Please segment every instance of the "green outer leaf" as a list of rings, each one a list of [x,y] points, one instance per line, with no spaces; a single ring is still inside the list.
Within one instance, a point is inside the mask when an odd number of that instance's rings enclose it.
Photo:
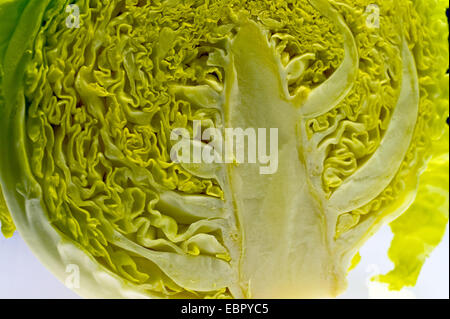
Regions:
[[[442,239],[446,230],[449,218],[449,160],[448,149],[449,137],[447,132],[436,147],[445,152],[430,161],[427,169],[420,178],[417,196],[414,202],[406,212],[390,224],[394,237],[389,252],[389,258],[394,262],[395,268],[388,273],[375,278],[380,281],[389,284],[389,288],[393,290],[399,290],[406,286],[415,286],[421,269],[426,260]]]
[[[431,40],[435,48],[433,59],[433,64],[427,67],[421,76],[433,79],[434,83],[434,94],[430,94],[428,98],[435,106],[434,122],[432,140],[432,147],[429,154],[430,159],[426,168],[419,179],[416,198],[410,207],[398,218],[390,224],[394,237],[388,255],[394,264],[394,269],[384,275],[377,275],[374,279],[387,284],[391,290],[401,290],[404,286],[415,286],[422,267],[426,260],[441,241],[446,231],[449,218],[449,133],[448,126],[443,124],[448,117],[449,75],[443,72],[448,68],[448,60],[445,56],[448,52],[448,25],[444,10],[448,7],[448,2],[444,0],[414,0],[413,2],[425,28],[430,29]]]
[[[2,31],[0,34],[0,61],[2,62],[8,45],[19,19],[26,2],[25,0],[16,1],[12,0],[0,0],[0,30]],[[0,218],[1,230],[4,236],[8,238],[12,236],[15,230],[15,227],[8,209],[0,187]],[[3,79],[3,63],[0,64],[0,114],[3,114],[4,103],[3,94],[4,91],[2,87]],[[0,143],[1,154],[7,154],[4,148],[5,144]]]
[[[0,2],[0,27],[3,31],[0,37],[0,130],[0,147],[4,156],[0,160],[0,179],[3,184],[4,195],[9,207],[14,207],[14,196],[10,191],[16,189],[16,184],[8,185],[8,180],[12,183],[17,180],[23,180],[19,176],[22,172],[20,168],[21,164],[17,157],[10,153],[11,149],[10,144],[17,144],[18,140],[14,138],[15,134],[11,131],[15,128],[15,123],[12,119],[18,115],[19,110],[24,111],[24,102],[20,100],[24,95],[19,93],[23,90],[23,86],[17,85],[23,77],[25,62],[27,58],[27,50],[32,42],[37,32],[41,22],[43,13],[50,0],[42,1],[16,1],[6,0]],[[7,237],[11,236],[13,231],[13,223],[5,204],[5,208],[1,208],[0,218],[4,232]],[[26,156],[23,159],[23,163],[27,163]]]
[[[16,27],[18,21],[20,17],[20,13],[23,12],[24,7],[27,2],[26,0],[0,0],[0,30],[3,30],[0,34],[0,57],[3,57],[5,51],[13,33]]]

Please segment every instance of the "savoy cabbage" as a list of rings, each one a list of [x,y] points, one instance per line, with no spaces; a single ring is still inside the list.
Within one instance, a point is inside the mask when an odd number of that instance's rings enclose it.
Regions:
[[[393,271],[378,278],[395,289],[414,284],[426,257],[441,240],[448,221],[448,129],[444,120],[448,114],[448,30],[445,18],[446,1],[435,0],[0,0],[0,178],[4,199],[0,196],[0,219],[4,235],[11,236],[16,227],[37,256],[62,281],[68,264],[80,266],[80,288],[77,292],[86,297],[217,298],[276,298],[336,296],[345,289],[347,271],[358,261],[358,249],[380,226],[391,222],[394,238],[389,254],[396,266]],[[263,175],[252,163],[203,164],[190,165],[172,160],[170,135],[175,128],[185,128],[193,135],[193,122],[222,131],[229,127],[278,129],[278,160],[276,173]]]

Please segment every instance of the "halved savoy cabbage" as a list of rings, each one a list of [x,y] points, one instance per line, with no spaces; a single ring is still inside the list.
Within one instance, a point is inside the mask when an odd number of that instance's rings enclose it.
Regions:
[[[396,268],[378,279],[397,289],[414,284],[425,258],[441,240],[448,221],[448,128],[444,122],[448,114],[448,29],[445,18],[446,1],[436,0],[111,0],[0,0],[0,179],[5,201],[0,201],[0,218],[4,234],[10,237],[16,228],[40,260],[64,282],[68,264],[80,268],[80,287],[75,291],[85,297],[215,298],[280,298],[336,296],[346,288],[346,273],[358,259],[357,251],[376,230],[390,221],[395,236],[389,254]],[[194,120],[209,128],[278,128],[278,171],[263,176],[256,164],[185,165],[170,160],[171,130],[182,127],[192,131]]]

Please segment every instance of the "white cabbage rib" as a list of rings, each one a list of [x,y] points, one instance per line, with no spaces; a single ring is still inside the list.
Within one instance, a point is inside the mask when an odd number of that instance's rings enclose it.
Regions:
[[[393,112],[389,127],[385,134],[379,147],[373,156],[354,174],[346,180],[333,194],[326,205],[331,209],[340,212],[348,212],[360,207],[368,203],[380,194],[390,183],[398,171],[410,146],[417,120],[419,104],[419,86],[415,62],[405,39],[404,38],[402,49],[402,83],[398,102]]]
[[[178,285],[188,290],[202,292],[212,292],[224,288],[236,286],[233,283],[234,276],[230,265],[225,261],[214,257],[202,255],[198,256],[183,255],[178,253],[162,252],[147,249],[139,245],[116,232],[114,236],[113,243],[122,248],[145,258],[154,263]]]
[[[157,209],[163,211],[170,216],[174,217],[182,223],[187,224],[195,222],[202,219],[210,219],[225,218],[226,216],[225,206],[223,201],[219,199],[207,196],[195,195],[184,195],[171,191],[165,191],[160,195],[160,199],[156,206]]]
[[[325,0],[311,0],[312,5],[322,14],[336,24],[344,39],[344,59],[338,69],[322,84],[318,87],[312,90],[308,95],[307,100],[300,105],[300,113],[303,118],[312,118],[317,117],[331,110],[339,104],[348,94],[351,90],[356,80],[359,68],[359,58],[355,40],[352,33],[342,17],[331,5],[329,1]]]

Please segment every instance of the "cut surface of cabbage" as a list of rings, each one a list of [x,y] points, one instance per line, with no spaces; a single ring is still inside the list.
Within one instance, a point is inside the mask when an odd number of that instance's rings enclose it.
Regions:
[[[11,236],[16,227],[38,258],[63,282],[69,265],[77,265],[80,271],[80,287],[75,291],[84,297],[119,298],[313,298],[336,297],[346,289],[346,276],[364,242],[383,225],[391,222],[394,238],[389,255],[396,265],[393,271],[378,278],[395,289],[414,284],[425,259],[441,239],[448,221],[448,129],[444,120],[448,115],[448,31],[445,19],[445,0],[335,0],[207,0],[39,0],[0,0],[0,184],[0,220],[4,235]],[[270,132],[277,131],[277,168],[263,175],[261,166],[253,163],[182,163],[172,160],[173,130],[186,129],[194,153],[207,150],[218,141],[194,139],[195,135],[209,128],[225,134],[227,128]]]

